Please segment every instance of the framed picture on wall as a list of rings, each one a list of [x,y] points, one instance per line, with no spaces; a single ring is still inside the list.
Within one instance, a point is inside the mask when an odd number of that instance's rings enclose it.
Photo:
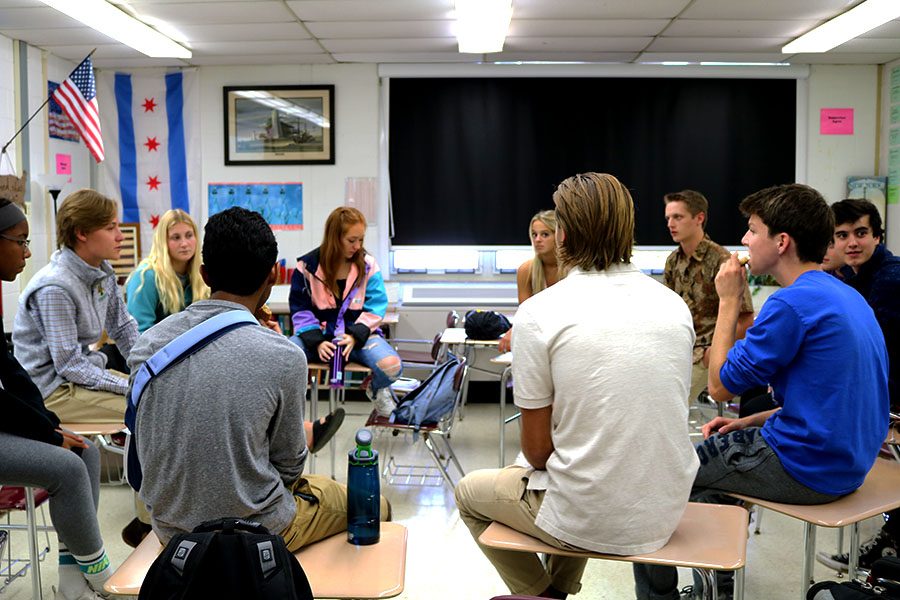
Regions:
[[[225,165],[314,164],[335,164],[334,85],[281,85],[276,86],[232,86],[223,88],[224,107]]]
[[[124,283],[130,273],[134,271],[141,259],[140,228],[140,223],[120,223],[119,227],[124,237],[121,246],[120,255],[118,259],[109,261],[116,274],[118,281],[120,285]]]

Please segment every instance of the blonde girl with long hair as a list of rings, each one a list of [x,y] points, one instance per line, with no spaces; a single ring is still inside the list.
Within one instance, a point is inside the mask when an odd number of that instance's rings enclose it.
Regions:
[[[534,252],[534,257],[523,262],[517,269],[517,288],[519,304],[536,294],[558,282],[562,278],[557,261],[556,246],[556,215],[554,210],[545,210],[537,213],[532,217],[529,226],[529,236]],[[500,340],[499,351],[508,352],[511,348],[512,328]]]
[[[142,261],[126,282],[127,308],[137,321],[139,330],[143,332],[166,317],[182,310],[195,301],[208,298],[210,291],[200,275],[200,258],[197,251],[198,233],[196,224],[187,213],[179,209],[171,209],[163,214],[155,230],[152,247],[148,257]]]

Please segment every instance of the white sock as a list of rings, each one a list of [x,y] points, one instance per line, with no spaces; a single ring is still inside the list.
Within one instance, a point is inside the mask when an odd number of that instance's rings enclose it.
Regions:
[[[89,587],[75,558],[61,542],[59,548],[59,565],[58,569],[59,581],[59,594],[68,599],[74,599],[80,597]]]
[[[88,583],[92,589],[99,592],[103,590],[103,585],[108,578],[112,575],[112,570],[110,567],[110,561],[103,547],[95,553],[87,556],[81,556],[73,555],[78,565],[81,574]]]

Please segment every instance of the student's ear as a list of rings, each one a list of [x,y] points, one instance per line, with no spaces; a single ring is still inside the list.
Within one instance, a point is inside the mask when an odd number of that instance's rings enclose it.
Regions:
[[[778,233],[779,240],[777,244],[779,255],[785,254],[790,246],[791,240],[790,236],[785,233]]]
[[[276,262],[272,267],[269,274],[267,279],[267,283],[273,285],[277,282],[279,266]]]
[[[705,212],[700,211],[702,212],[698,212],[697,216],[699,220],[698,221],[701,227],[705,226],[706,216]]]
[[[87,238],[87,236],[85,232],[81,230],[76,229],[75,232],[75,236],[76,240],[82,242],[86,242]]]

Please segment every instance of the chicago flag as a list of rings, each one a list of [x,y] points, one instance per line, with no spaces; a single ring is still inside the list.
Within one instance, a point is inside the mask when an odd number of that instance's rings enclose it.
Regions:
[[[147,69],[133,72],[101,71],[98,78],[98,94],[104,109],[101,117],[106,147],[106,160],[100,165],[100,191],[122,203],[122,223],[140,222],[142,255],[148,254],[152,243],[153,230],[162,214],[168,209],[179,208],[191,214],[195,220],[200,221],[201,181],[199,104],[198,78],[196,68],[170,72],[159,69]]]

